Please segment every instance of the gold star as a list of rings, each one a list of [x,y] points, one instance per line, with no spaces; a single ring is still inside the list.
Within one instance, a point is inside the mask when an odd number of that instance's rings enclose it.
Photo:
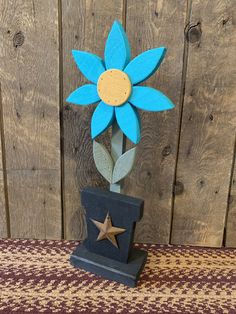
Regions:
[[[91,220],[100,231],[100,232],[97,238],[97,241],[105,239],[108,239],[112,244],[118,248],[118,245],[116,240],[115,235],[122,233],[126,231],[126,229],[119,228],[112,226],[111,218],[109,215],[109,213],[107,213],[107,215],[103,223],[100,222],[92,219]]]

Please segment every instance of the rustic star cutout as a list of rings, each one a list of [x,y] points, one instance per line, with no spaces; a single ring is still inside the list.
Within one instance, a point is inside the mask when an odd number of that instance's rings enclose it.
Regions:
[[[115,236],[126,231],[126,229],[116,227],[112,226],[111,218],[108,212],[103,223],[100,222],[92,219],[91,220],[99,230],[100,232],[97,238],[97,241],[99,241],[104,239],[108,239],[112,244],[118,248],[118,245]]]

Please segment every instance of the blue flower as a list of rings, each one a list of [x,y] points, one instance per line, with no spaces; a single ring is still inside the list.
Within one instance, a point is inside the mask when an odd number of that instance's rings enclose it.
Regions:
[[[100,102],[94,112],[91,123],[91,133],[93,139],[99,135],[112,125],[115,119],[123,132],[133,143],[137,144],[140,140],[140,120],[137,108],[149,111],[160,111],[172,109],[174,106],[170,99],[158,90],[149,87],[139,86],[135,86],[151,76],[159,67],[166,53],[166,48],[162,47],[148,50],[131,60],[129,41],[122,26],[118,21],[114,21],[106,42],[104,56],[104,62],[100,57],[88,52],[73,50],[72,53],[78,67],[83,74],[92,84],[87,84],[80,87],[70,94],[66,101],[78,105],[87,105]]]

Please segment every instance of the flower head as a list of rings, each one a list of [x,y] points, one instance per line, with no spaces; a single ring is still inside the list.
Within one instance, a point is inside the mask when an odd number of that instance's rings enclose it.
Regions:
[[[166,53],[166,48],[162,47],[148,50],[131,60],[130,48],[128,40],[124,30],[120,22],[115,21],[111,29],[106,42],[104,56],[104,61],[99,57],[91,53],[77,50],[72,51],[73,56],[78,67],[83,74],[92,84],[87,84],[80,87],[70,94],[66,101],[78,105],[87,105],[99,102],[99,103],[93,114],[91,124],[91,133],[93,139],[99,135],[112,125],[115,119],[123,132],[133,143],[137,144],[140,140],[140,123],[139,114],[136,108],[151,111],[161,111],[171,109],[175,107],[169,98],[159,91],[150,87],[136,86],[138,84],[149,78],[159,67]]]

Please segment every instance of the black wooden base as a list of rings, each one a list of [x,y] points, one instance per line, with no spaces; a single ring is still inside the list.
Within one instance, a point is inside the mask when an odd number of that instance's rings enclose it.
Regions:
[[[70,260],[71,264],[76,267],[80,268],[102,276],[102,277],[122,283],[130,287],[135,287],[145,264],[147,257],[147,252],[142,250],[132,249],[128,263],[124,263],[102,256],[88,251],[83,244],[80,244],[71,255]]]

